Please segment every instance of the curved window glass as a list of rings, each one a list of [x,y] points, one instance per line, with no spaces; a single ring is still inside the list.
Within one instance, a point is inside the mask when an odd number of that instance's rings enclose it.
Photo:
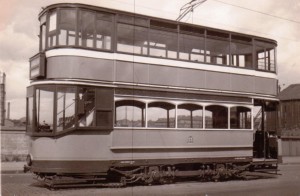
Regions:
[[[146,106],[145,103],[139,101],[131,100],[122,100],[120,101],[116,101],[115,104],[115,126],[118,127],[145,127],[145,110]]]
[[[28,126],[32,126],[33,120],[33,97],[28,97],[27,100],[27,124]]]
[[[230,108],[230,128],[237,129],[251,129],[252,125],[251,124],[252,120],[251,113],[251,109],[245,107],[237,106],[239,107],[234,107]]]
[[[58,87],[57,90],[56,100],[57,102],[57,108],[56,112],[57,118],[56,130],[59,131],[75,127],[75,100],[76,88],[74,87]]]
[[[203,128],[203,111],[202,106],[197,105],[193,104],[180,104],[182,105],[178,105],[177,114],[177,127],[180,128]]]
[[[95,26],[95,13],[81,10],[79,16],[79,22],[78,29],[79,27],[78,39],[79,45],[85,47],[94,47]]]
[[[56,31],[57,27],[57,13],[58,12],[54,11],[52,12],[51,12],[49,16],[48,33],[48,44],[47,42],[48,47],[51,47],[56,46],[56,39],[57,35]]]
[[[147,119],[148,127],[167,128],[175,128],[175,105],[165,102],[153,102],[148,104],[147,117]]]
[[[257,41],[256,39],[255,44],[256,59],[257,65],[257,69],[262,70],[275,72],[276,71],[275,62],[275,47],[273,44],[261,41]]]
[[[205,107],[205,127],[208,128],[227,129],[228,127],[228,108],[223,106],[213,105]]]
[[[37,131],[40,132],[52,132],[53,130],[53,116],[54,110],[53,112],[54,106],[54,96],[55,88],[53,87],[39,87],[36,91],[36,113]]]

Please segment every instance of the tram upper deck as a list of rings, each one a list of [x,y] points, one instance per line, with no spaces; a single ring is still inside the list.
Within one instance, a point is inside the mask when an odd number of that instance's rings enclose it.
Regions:
[[[46,7],[40,14],[40,52],[30,59],[30,79],[36,81],[58,80],[87,81],[120,86],[133,85],[150,88],[168,88],[186,91],[198,91],[212,93],[218,93],[248,97],[258,97],[270,99],[275,99],[277,92],[276,41],[260,37],[178,22],[126,12],[79,4],[57,4]]]

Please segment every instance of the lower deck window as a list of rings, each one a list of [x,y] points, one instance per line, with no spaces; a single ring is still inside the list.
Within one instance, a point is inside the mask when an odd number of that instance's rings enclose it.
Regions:
[[[203,113],[202,106],[197,105],[193,104],[182,104],[178,106],[177,115],[177,124],[178,128],[203,128]]]
[[[42,85],[40,86],[32,87],[32,92],[27,95],[27,126],[28,130],[32,129],[36,132],[45,133],[49,133],[43,135],[50,135],[74,128],[86,129],[110,130],[114,127],[132,127],[165,128],[194,129],[252,129],[252,112],[251,108],[243,106],[238,106],[232,107],[228,106],[214,105],[203,106],[199,103],[192,103],[176,104],[177,100],[163,101],[152,101],[147,103],[147,100],[134,100],[124,99],[113,102],[114,98],[113,88],[104,88],[64,85]]]
[[[31,127],[33,123],[33,97],[28,97],[27,100],[27,118],[26,123],[27,121],[27,126],[30,126]]]
[[[230,108],[230,128],[241,129],[251,129],[251,120],[252,122],[251,115],[251,109],[244,107],[234,107]]]
[[[118,127],[145,127],[145,103],[137,101],[131,100],[120,100],[122,101],[117,101],[115,104],[115,126]]]
[[[157,101],[146,104],[146,102],[134,100],[119,100],[115,102],[115,120],[114,127],[138,127],[161,128],[202,129],[252,129],[252,109],[244,106],[229,107],[218,105],[210,105],[205,107],[197,104],[191,103],[178,104],[178,105],[167,102]]]
[[[165,102],[153,102],[148,104],[148,109],[147,113],[148,121],[148,127],[170,128],[175,128],[175,105]]]
[[[205,114],[206,112],[205,120],[206,118],[206,128],[215,128],[219,129],[222,128],[227,129],[228,127],[228,108],[224,107],[225,106],[212,105],[205,108],[206,109]]]

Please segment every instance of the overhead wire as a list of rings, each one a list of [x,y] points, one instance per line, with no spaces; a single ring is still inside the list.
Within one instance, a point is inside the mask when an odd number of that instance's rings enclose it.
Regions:
[[[205,19],[193,16],[194,21],[195,19],[199,21],[205,21],[216,24],[221,25],[226,27],[230,27],[230,29],[226,29],[230,31],[240,30],[247,31],[247,33],[254,33],[258,36],[262,36],[263,35],[275,37],[286,40],[296,42],[300,42],[300,40],[293,39],[277,35],[262,32],[253,30],[254,29],[245,28],[233,25],[225,24],[227,23],[216,22],[212,20]],[[134,6],[143,8],[157,12],[161,12],[161,10],[155,8],[142,5],[136,5]],[[126,4],[128,5],[132,5],[132,4],[118,0],[111,0],[109,1],[114,1],[120,3]],[[178,14],[176,14],[173,12],[168,11],[164,11],[164,13],[167,13],[174,16],[178,16]],[[217,27],[209,26],[208,27],[216,28]],[[217,0],[209,0],[212,1],[219,1]],[[231,29],[234,28],[233,30]],[[200,23],[199,25],[201,25]]]
[[[264,15],[268,16],[282,20],[285,20],[286,21],[295,23],[300,24],[300,21],[296,21],[288,18],[284,18],[276,15],[274,15],[264,12],[252,9],[237,5],[225,2],[218,0],[210,0],[213,1],[228,5],[242,9],[249,11],[258,13]]]

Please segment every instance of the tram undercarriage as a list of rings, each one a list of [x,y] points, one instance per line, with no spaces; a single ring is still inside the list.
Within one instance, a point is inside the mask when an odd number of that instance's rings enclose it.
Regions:
[[[175,183],[176,181],[191,180],[195,180],[203,182],[212,181],[216,182],[230,180],[247,180],[261,178],[272,178],[277,176],[278,167],[276,161],[269,159],[271,160],[255,160],[250,163],[215,163],[199,164],[201,163],[170,165],[155,165],[147,166],[125,167],[111,167],[107,173],[93,173],[71,174],[50,174],[36,173],[36,179],[45,186],[51,189],[78,187],[108,187],[115,188],[133,185],[144,185],[167,184]]]

